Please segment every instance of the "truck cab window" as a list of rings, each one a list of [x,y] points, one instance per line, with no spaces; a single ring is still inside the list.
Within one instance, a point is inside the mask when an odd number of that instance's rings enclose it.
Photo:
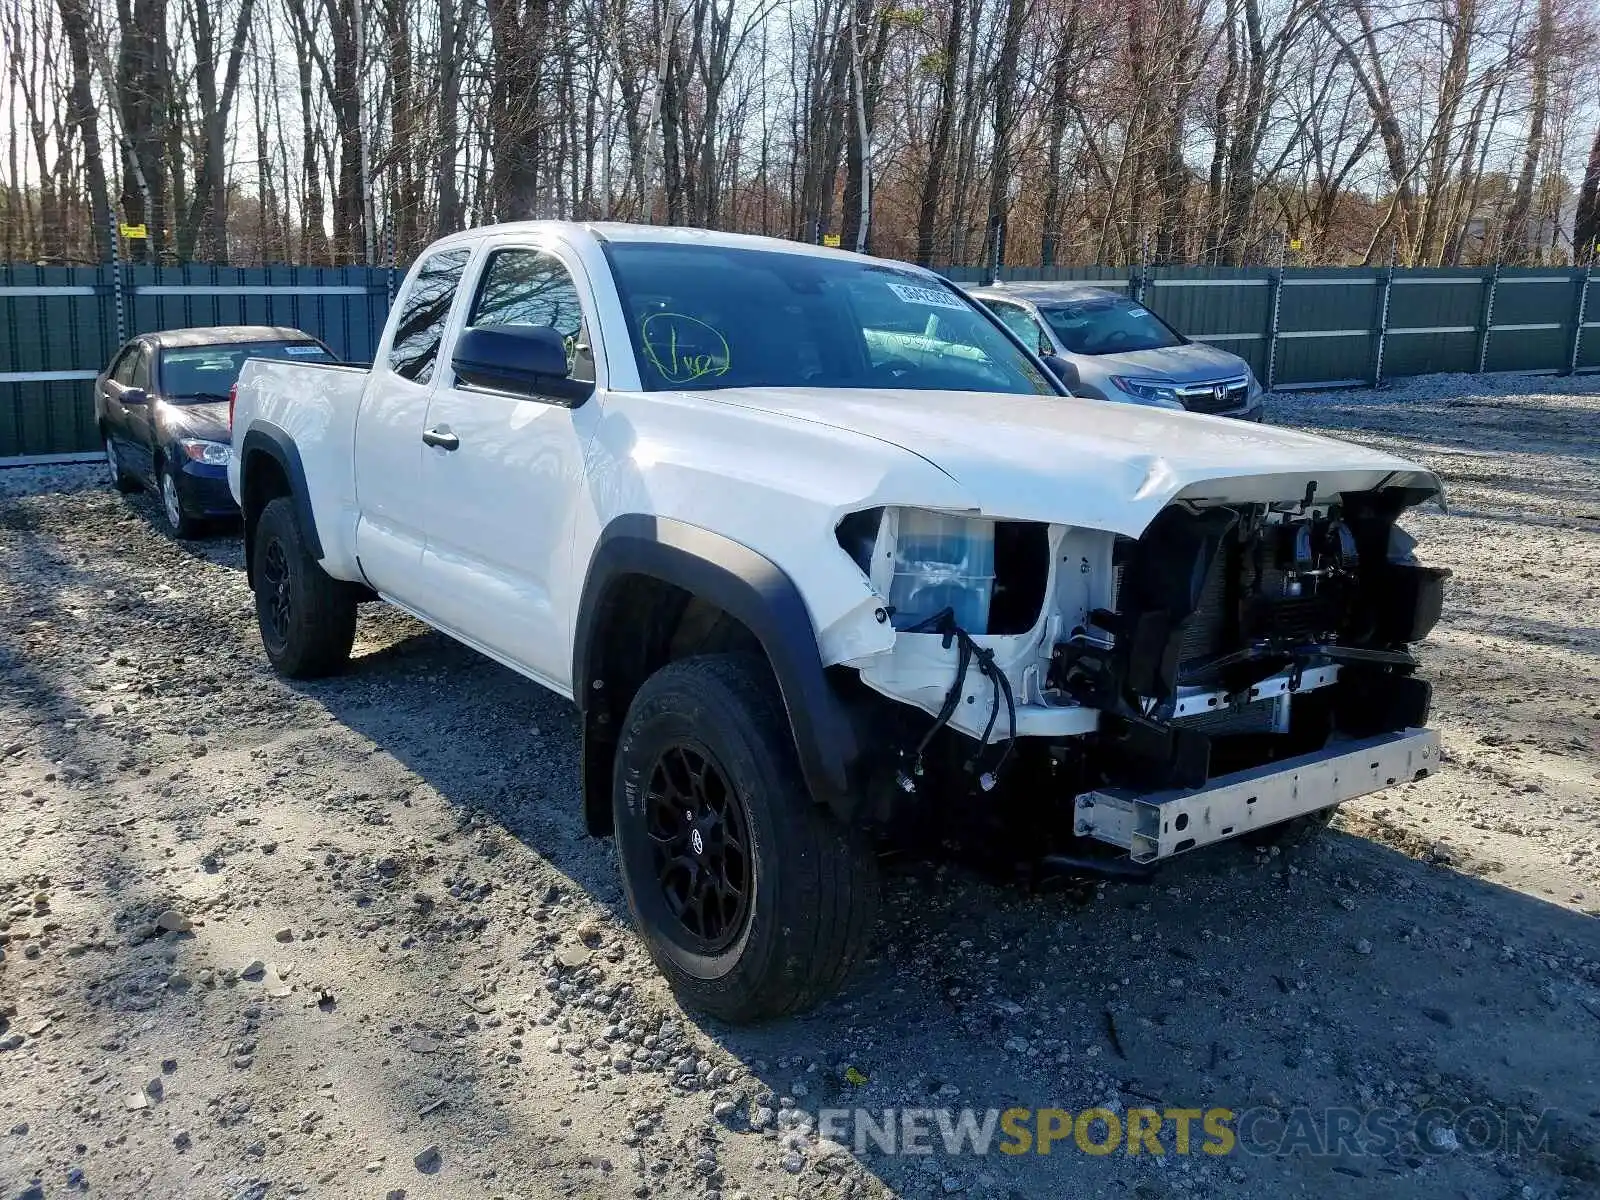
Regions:
[[[589,383],[595,380],[592,346],[585,324],[577,288],[569,271],[554,255],[535,249],[506,249],[493,252],[488,261],[467,322],[469,327],[517,325],[551,328],[563,336],[568,352],[569,371],[573,379]]]
[[[390,368],[399,375],[418,383],[427,383],[432,376],[446,320],[470,254],[468,247],[438,252],[425,260],[418,272],[406,297],[396,324],[388,358]]]

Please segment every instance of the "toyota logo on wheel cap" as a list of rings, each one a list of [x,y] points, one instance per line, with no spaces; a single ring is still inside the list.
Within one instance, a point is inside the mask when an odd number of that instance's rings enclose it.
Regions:
[[[701,831],[697,829],[692,830],[690,839],[692,848],[696,856],[704,853],[704,840]]]

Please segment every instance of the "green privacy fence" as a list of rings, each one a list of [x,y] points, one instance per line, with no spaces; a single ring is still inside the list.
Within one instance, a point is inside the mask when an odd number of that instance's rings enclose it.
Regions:
[[[1248,360],[1260,378],[1279,389],[1343,386],[1432,372],[1514,371],[1561,372],[1600,369],[1600,274],[1581,269],[1419,270],[1214,268],[1174,267],[1115,272],[1105,268],[1007,270],[1006,280],[1077,280],[1134,295],[1190,337],[1229,349]],[[319,336],[347,361],[370,361],[400,272],[383,268],[113,267],[0,266],[0,462],[83,455],[98,446],[91,382],[123,340],[139,332],[194,325],[275,324],[298,327]],[[969,284],[980,278],[977,270],[949,269],[948,278]]]
[[[346,361],[368,361],[381,332],[399,275],[384,268],[317,268],[299,267],[233,268],[202,265],[175,267],[106,266],[71,268],[0,266],[0,462],[83,455],[101,443],[94,421],[92,381],[122,342],[139,332],[190,326],[265,324],[299,327],[317,335]]]
[[[1600,275],[1586,269],[1296,269],[1176,267],[1113,273],[1097,268],[1009,270],[1001,277],[1012,282],[1048,280],[1087,282],[1136,297],[1187,336],[1240,354],[1267,385],[1280,390],[1382,383],[1384,379],[1440,372],[1568,372],[1600,369]],[[971,283],[981,278],[978,269],[954,269],[945,273],[956,282]]]

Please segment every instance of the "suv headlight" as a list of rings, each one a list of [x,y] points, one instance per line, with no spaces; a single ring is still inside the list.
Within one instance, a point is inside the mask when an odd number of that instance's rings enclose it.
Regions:
[[[231,459],[231,448],[229,444],[201,439],[187,439],[179,439],[179,445],[190,460],[212,465],[227,465]]]
[[[1163,380],[1112,376],[1109,381],[1121,391],[1145,403],[1167,407],[1183,407],[1174,384]]]

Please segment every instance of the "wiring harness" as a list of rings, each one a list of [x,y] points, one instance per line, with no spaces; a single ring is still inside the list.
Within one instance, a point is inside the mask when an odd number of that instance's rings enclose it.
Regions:
[[[987,792],[995,787],[1001,771],[1009,759],[1016,740],[1016,705],[1006,673],[996,665],[993,650],[977,644],[969,633],[956,624],[953,609],[947,608],[902,632],[911,633],[938,633],[947,651],[954,643],[958,649],[956,676],[935,719],[909,756],[910,765],[897,773],[897,784],[908,793],[916,790],[916,779],[922,776],[924,755],[936,734],[950,723],[960,702],[972,663],[977,662],[979,673],[993,684],[990,715],[977,748],[966,764],[968,772],[975,775],[980,789]],[[1007,709],[1008,733],[998,759],[988,771],[980,769],[996,725],[1002,696]]]

